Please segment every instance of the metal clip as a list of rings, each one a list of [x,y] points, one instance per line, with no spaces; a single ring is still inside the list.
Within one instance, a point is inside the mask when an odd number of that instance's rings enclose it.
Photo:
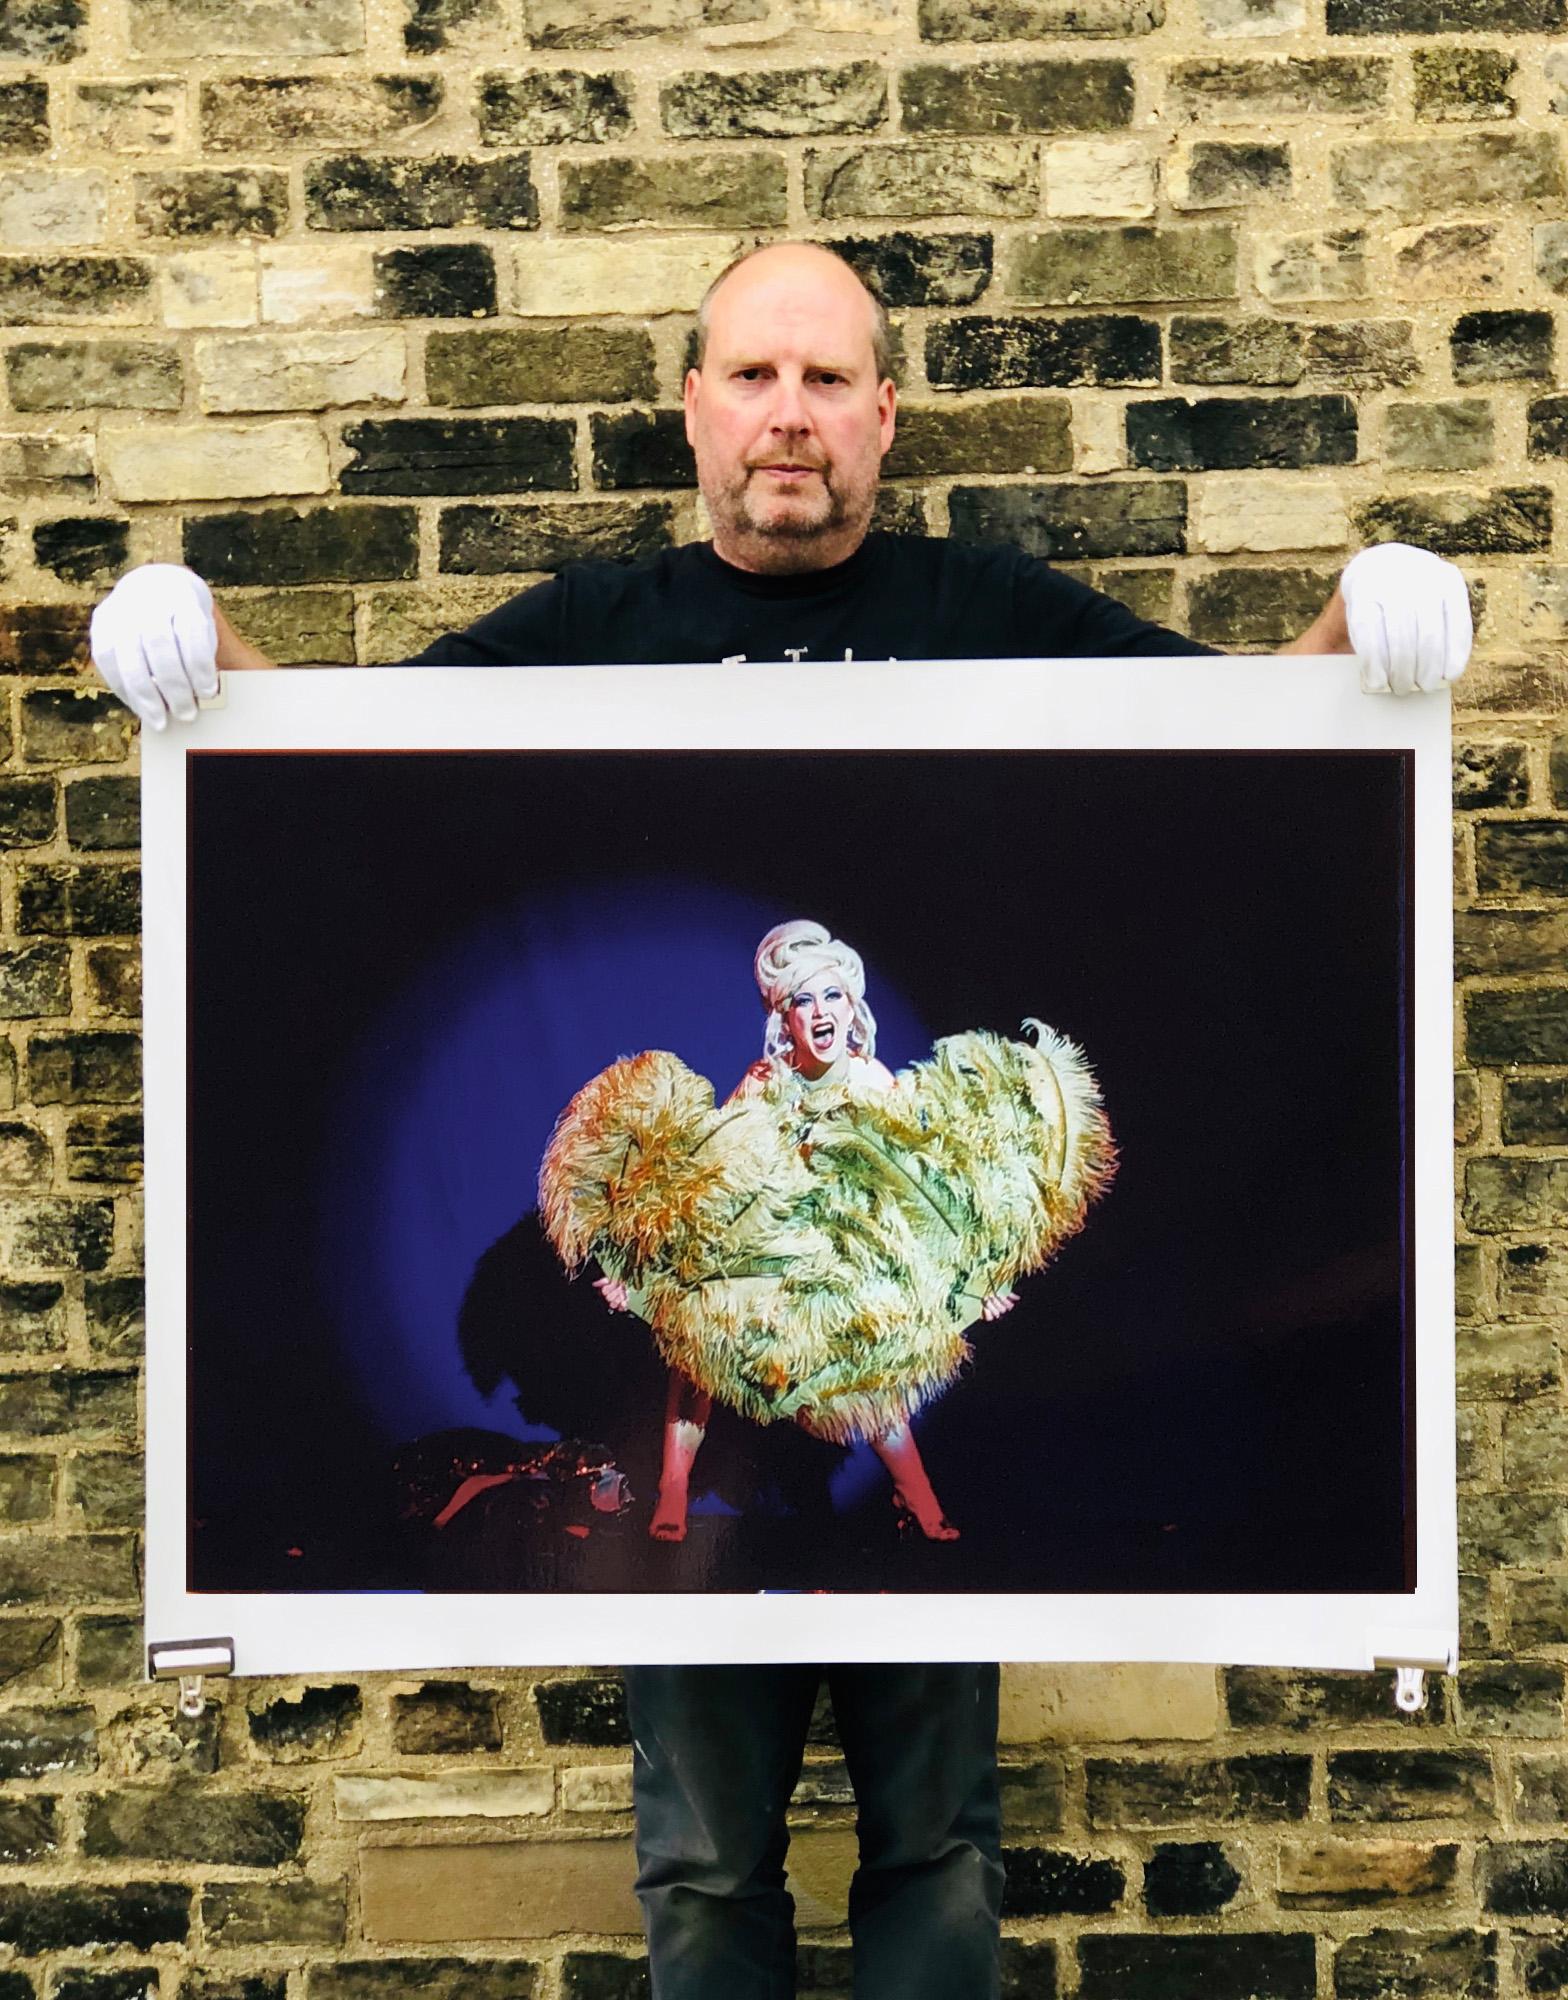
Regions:
[[[150,1679],[178,1680],[178,1712],[193,1721],[204,1713],[206,1705],[203,1687],[204,1677],[209,1674],[228,1675],[236,1670],[233,1638],[221,1637],[178,1642],[149,1642],[147,1649],[147,1670]]]
[[[1395,1667],[1395,1700],[1398,1708],[1407,1713],[1419,1713],[1426,1705],[1425,1671],[1422,1667],[1413,1665],[1400,1665]]]
[[[203,1690],[203,1675],[180,1675],[179,1684],[178,1709],[181,1715],[191,1719],[197,1719],[203,1714],[206,1705]]]

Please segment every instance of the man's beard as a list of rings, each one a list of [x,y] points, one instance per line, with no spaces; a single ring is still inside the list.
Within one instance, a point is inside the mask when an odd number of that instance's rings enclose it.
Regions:
[[[815,468],[821,480],[826,504],[807,509],[794,506],[776,507],[765,514],[752,506],[752,480],[757,468],[748,468],[738,486],[726,490],[717,510],[723,526],[734,539],[746,538],[762,543],[760,566],[774,573],[816,568],[815,547],[824,538],[839,535],[856,521],[849,496],[834,482],[830,465]]]

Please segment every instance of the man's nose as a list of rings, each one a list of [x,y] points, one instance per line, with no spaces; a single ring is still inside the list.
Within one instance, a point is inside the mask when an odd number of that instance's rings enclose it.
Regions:
[[[776,380],[770,419],[772,427],[777,432],[801,433],[811,429],[811,420],[804,400],[802,383],[782,374]]]

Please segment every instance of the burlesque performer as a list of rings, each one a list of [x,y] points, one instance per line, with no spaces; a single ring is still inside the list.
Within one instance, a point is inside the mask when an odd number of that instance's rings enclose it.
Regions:
[[[1094,1081],[1076,1047],[1032,1021],[1033,1043],[977,1032],[944,1038],[930,1059],[894,1076],[878,1058],[860,956],[817,923],[797,919],[771,929],[756,950],[754,972],[767,1014],[763,1053],[721,1108],[708,1085],[667,1052],[651,1052],[616,1063],[580,1090],[560,1118],[541,1167],[540,1206],[547,1233],[569,1269],[594,1256],[606,1274],[595,1282],[609,1305],[647,1318],[669,1369],[659,1500],[649,1532],[671,1542],[685,1537],[689,1478],[716,1396],[762,1422],[788,1417],[829,1442],[867,1440],[892,1475],[895,1506],[931,1540],[953,1541],[909,1424],[916,1411],[951,1382],[970,1355],[965,1327],[1011,1309],[1013,1280],[1046,1262],[1111,1176],[1112,1149]]]

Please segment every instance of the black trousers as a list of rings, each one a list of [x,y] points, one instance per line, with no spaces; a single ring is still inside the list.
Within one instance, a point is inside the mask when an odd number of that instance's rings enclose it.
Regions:
[[[859,1866],[850,1891],[855,2000],[996,2000],[999,1990],[999,1920],[1003,1879],[996,1751],[998,1668],[951,1665],[636,1667],[625,1672],[632,1735],[641,1899],[650,1951],[653,2000],[790,2000],[795,1993],[793,1903],[785,1888],[786,1808],[800,1770],[816,1692],[825,1674],[858,1807]]]

